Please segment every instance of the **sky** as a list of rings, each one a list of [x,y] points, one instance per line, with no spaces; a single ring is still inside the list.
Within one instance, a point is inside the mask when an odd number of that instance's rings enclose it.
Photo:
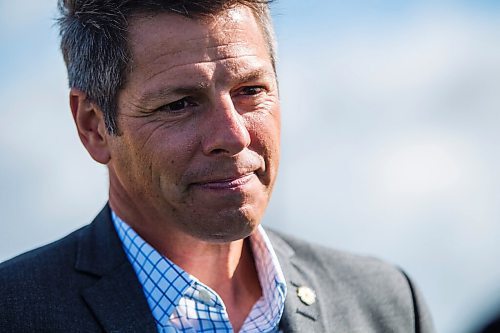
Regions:
[[[465,333],[486,317],[493,307],[500,305],[500,187],[498,143],[500,139],[500,2],[496,1],[308,1],[288,0],[275,3],[272,8],[279,46],[278,68],[283,117],[282,158],[278,182],[263,224],[317,243],[347,251],[379,257],[404,269],[415,281],[424,294],[440,333]],[[0,117],[0,261],[59,238],[90,221],[107,200],[107,170],[90,159],[80,144],[69,111],[65,68],[58,49],[58,34],[54,19],[57,15],[55,1],[0,1]]]

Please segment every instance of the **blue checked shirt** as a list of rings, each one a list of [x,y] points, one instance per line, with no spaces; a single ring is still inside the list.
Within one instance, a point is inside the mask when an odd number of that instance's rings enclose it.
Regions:
[[[181,332],[233,332],[224,303],[217,293],[181,268],[159,253],[146,242],[112,211],[113,222],[128,258],[135,270],[160,333]],[[263,295],[255,304],[245,321],[240,331],[244,333],[257,332],[279,332],[279,322],[283,312],[286,293],[286,283],[276,255],[268,238],[263,228],[259,226],[258,230],[250,236],[252,250],[254,255],[256,267]]]

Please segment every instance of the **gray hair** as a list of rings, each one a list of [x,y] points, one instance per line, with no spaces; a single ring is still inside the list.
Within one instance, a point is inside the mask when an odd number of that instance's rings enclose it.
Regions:
[[[124,85],[131,61],[130,51],[127,41],[127,34],[128,22],[132,15],[164,12],[176,14],[191,18],[199,18],[211,16],[233,7],[240,5],[249,7],[253,12],[264,34],[268,47],[273,67],[275,67],[276,55],[276,48],[273,28],[269,11],[269,3],[274,0],[59,0],[58,5],[61,16],[58,20],[61,38],[61,48],[68,73],[69,86],[85,92],[90,100],[102,110],[107,130],[109,134],[119,135],[117,120],[117,93]]]

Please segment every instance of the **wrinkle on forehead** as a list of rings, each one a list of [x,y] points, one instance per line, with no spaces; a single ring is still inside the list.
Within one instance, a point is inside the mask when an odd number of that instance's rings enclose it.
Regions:
[[[146,60],[151,65],[158,64],[163,65],[168,62],[163,60],[163,58],[167,57],[169,61],[173,56],[181,57],[186,60],[185,64],[189,64],[192,58],[200,58],[200,62],[207,62],[213,59],[213,61],[218,61],[228,57],[228,59],[238,57],[232,54],[234,54],[235,49],[241,50],[247,46],[245,42],[230,42],[220,45],[200,46],[206,43],[199,43],[200,39],[194,39],[184,41],[189,44],[185,47],[173,50],[166,49],[152,58]],[[250,49],[247,55],[240,52],[237,54],[252,56]],[[203,54],[199,57],[201,48],[203,50]],[[170,68],[176,66],[171,66],[166,69]]]
[[[153,45],[165,55],[174,55],[181,52],[191,52],[204,47],[210,49],[226,46],[236,46],[235,40],[239,40],[241,44],[246,42],[248,38],[257,39],[264,41],[264,36],[249,36],[247,31],[241,28],[241,23],[251,17],[254,25],[258,31],[261,31],[253,13],[249,8],[240,6],[240,7],[229,9],[217,15],[201,18],[197,18],[193,19],[170,13],[162,13],[154,15],[135,17],[131,19],[129,27],[129,41],[132,53],[132,60],[134,66],[140,65],[139,60],[153,61],[156,59],[148,59],[148,55],[155,53],[140,47],[145,44]],[[173,40],[179,41],[180,33],[178,26],[188,23],[189,27],[181,32],[183,38],[180,43],[173,44],[169,42]],[[164,41],[159,43],[155,36],[162,34]],[[162,22],[157,20],[161,16]]]
[[[244,47],[245,43],[241,41],[237,42],[230,42],[224,43],[220,45],[209,45],[210,42],[206,39],[191,39],[183,41],[187,45],[181,49],[167,50],[161,54],[156,57],[149,60],[148,61],[152,63],[158,62],[162,57],[169,56],[173,56],[178,55],[183,53],[192,54],[196,51],[199,50],[201,45],[206,45],[204,47],[207,52],[208,53],[225,55],[223,54],[229,54],[232,48],[240,47]],[[225,52],[223,51],[228,50]]]
[[[159,14],[152,17],[137,18],[130,27],[130,39],[132,51],[132,62],[129,75],[134,76],[138,75],[145,82],[152,80],[157,76],[171,70],[185,66],[208,65],[238,58],[252,57],[269,59],[263,35],[258,33],[249,33],[249,31],[260,31],[253,15],[250,10],[246,11],[233,9],[210,20],[198,20],[186,18],[175,14]]]
[[[170,40],[165,40],[155,44],[151,48],[145,49],[141,49],[139,45],[133,49],[133,68],[138,68],[144,65],[168,65],[168,62],[174,59],[182,58],[187,60],[192,59],[194,60],[198,58],[202,61],[207,61],[210,59],[219,60],[225,58],[233,58],[239,55],[252,55],[256,50],[250,46],[243,38],[243,32],[240,36],[230,38],[226,37],[221,32],[220,34],[186,39],[179,43],[172,44]],[[232,30],[233,35],[235,30]]]
[[[147,82],[152,80],[159,75],[169,72],[177,68],[181,68],[187,66],[203,66],[212,67],[212,71],[223,62],[226,68],[230,68],[235,73],[241,68],[241,64],[236,65],[232,65],[230,61],[237,59],[241,59],[251,57],[258,57],[253,54],[240,54],[236,56],[223,56],[213,57],[207,56],[202,59],[197,58],[195,61],[188,61],[180,63],[174,64],[168,67],[161,67],[161,69],[157,71],[150,71],[150,75],[144,78],[144,81]]]

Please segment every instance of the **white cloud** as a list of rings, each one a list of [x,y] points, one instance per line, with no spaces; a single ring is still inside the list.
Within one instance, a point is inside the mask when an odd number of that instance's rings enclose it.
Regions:
[[[379,25],[368,22],[347,32],[335,31],[331,35],[345,38],[328,38],[328,32],[281,46],[281,73],[284,125],[284,160],[282,164],[282,207],[290,230],[328,245],[377,254],[418,273],[416,277],[427,295],[439,332],[464,332],[483,306],[491,302],[489,290],[500,281],[500,269],[491,269],[491,263],[497,259],[500,212],[498,201],[500,197],[500,156],[498,152],[500,111],[500,21],[492,19],[494,15],[446,8],[438,12],[426,9],[416,12],[405,22],[388,19]],[[479,310],[461,316],[471,303]],[[295,34],[290,27],[288,35]]]
[[[394,203],[405,197],[414,200],[423,197],[427,200],[436,195],[440,196],[460,189],[460,183],[465,172],[464,168],[468,163],[464,159],[463,148],[441,141],[441,137],[425,138],[427,142],[420,137],[413,142],[398,142],[395,146],[378,155],[378,161],[374,161],[374,165],[378,165],[378,170],[374,174],[376,181],[375,188],[386,198],[391,198]]]

